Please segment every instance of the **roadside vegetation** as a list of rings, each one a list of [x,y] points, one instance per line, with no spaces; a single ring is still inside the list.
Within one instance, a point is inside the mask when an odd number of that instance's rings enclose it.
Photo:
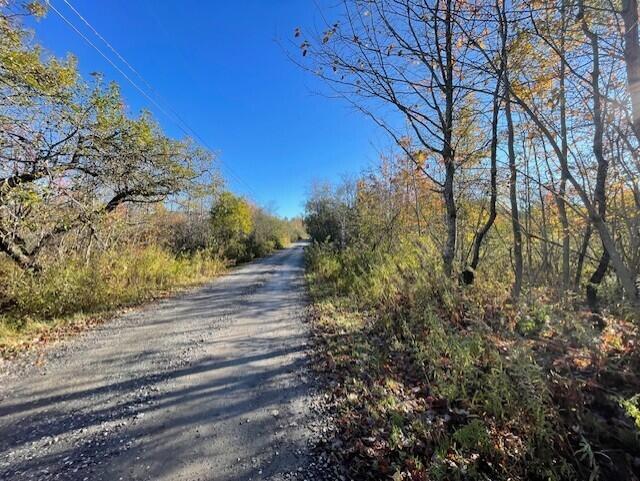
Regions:
[[[388,133],[394,147],[375,164],[341,185],[318,184],[312,189],[306,205],[305,225],[314,243],[307,249],[307,271],[319,372],[326,378],[326,397],[336,419],[334,436],[324,446],[342,461],[351,479],[436,480],[575,480],[638,479],[640,475],[640,360],[638,351],[640,247],[640,126],[638,10],[636,2],[481,2],[354,0],[323,13],[328,25],[318,37],[296,29],[304,67],[329,82],[332,95],[344,98]]]
[[[613,308],[604,315],[605,325],[594,324],[592,314],[573,293],[560,297],[555,286],[528,286],[525,298],[513,303],[509,292],[513,279],[508,263],[492,262],[477,272],[479,281],[468,286],[444,274],[438,245],[415,232],[416,222],[395,220],[393,234],[374,236],[371,232],[381,232],[369,220],[389,217],[366,201],[366,181],[360,181],[356,204],[349,206],[336,197],[326,209],[324,228],[343,228],[350,238],[341,248],[339,242],[316,242],[309,246],[306,254],[309,290],[313,301],[312,319],[318,356],[317,369],[326,382],[327,394],[337,419],[335,437],[326,446],[347,468],[352,479],[543,479],[635,479],[640,453],[639,399],[640,385],[637,322],[630,309],[610,298]],[[495,235],[488,243],[489,250],[509,258],[502,239]],[[317,199],[311,199],[307,226],[318,225]],[[347,223],[333,223],[347,213]],[[411,206],[397,207],[408,212]],[[340,229],[333,232],[340,239]]]
[[[135,116],[128,111],[116,83],[106,83],[98,73],[89,82],[80,77],[74,57],[54,58],[34,42],[32,33],[25,29],[24,20],[46,14],[43,2],[0,2],[0,353],[8,356],[25,347],[43,342],[69,329],[74,330],[116,308],[133,305],[177,288],[190,286],[210,279],[230,264],[268,254],[305,235],[300,220],[284,220],[226,190],[211,155],[188,139],[176,140],[165,136],[148,111]]]

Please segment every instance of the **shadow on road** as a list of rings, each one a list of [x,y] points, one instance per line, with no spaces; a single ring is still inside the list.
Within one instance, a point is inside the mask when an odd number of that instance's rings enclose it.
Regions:
[[[88,335],[47,369],[45,377],[32,372],[28,378],[14,380],[6,386],[5,399],[0,406],[0,479],[164,479],[260,479],[295,470],[300,462],[296,452],[304,447],[304,440],[295,432],[304,411],[300,404],[308,391],[304,379],[306,333],[301,321],[303,308],[301,251],[297,248],[242,267],[203,289],[172,299],[126,317],[121,324],[107,325]]]

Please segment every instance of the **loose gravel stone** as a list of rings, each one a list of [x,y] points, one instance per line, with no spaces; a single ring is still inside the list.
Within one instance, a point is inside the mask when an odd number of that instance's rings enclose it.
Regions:
[[[324,462],[313,457],[314,438],[318,433],[308,361],[301,244],[270,257],[238,268],[209,285],[123,314],[76,337],[0,364],[0,480],[155,480],[323,479]]]

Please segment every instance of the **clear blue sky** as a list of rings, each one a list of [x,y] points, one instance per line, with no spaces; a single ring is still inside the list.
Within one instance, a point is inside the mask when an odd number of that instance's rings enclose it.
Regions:
[[[305,193],[313,180],[336,180],[344,173],[353,173],[375,160],[382,135],[373,124],[339,100],[330,99],[313,92],[326,91],[320,80],[301,70],[288,59],[283,49],[289,47],[296,26],[307,30],[322,26],[314,0],[189,0],[177,1],[161,0],[68,0],[142,75],[185,121],[212,147],[243,182],[237,181],[221,167],[230,188],[235,192],[249,196],[261,205],[274,205],[281,216],[301,214]],[[108,80],[117,80],[133,114],[146,107],[154,112],[168,134],[178,137],[185,136],[172,121],[164,116],[51,10],[35,27],[37,40],[50,52],[60,56],[70,52],[77,56],[81,73],[102,72]],[[62,0],[51,0],[52,4],[98,45],[98,41]]]

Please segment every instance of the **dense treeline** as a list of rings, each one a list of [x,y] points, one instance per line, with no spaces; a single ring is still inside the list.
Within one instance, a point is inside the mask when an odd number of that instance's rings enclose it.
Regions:
[[[640,52],[637,1],[595,2],[584,0],[495,2],[443,0],[350,0],[323,15],[330,23],[317,39],[296,30],[308,68],[327,81],[333,92],[379,125],[392,139],[396,151],[348,183],[315,186],[307,202],[305,224],[315,243],[308,251],[309,280],[316,307],[316,327],[326,355],[324,366],[337,380],[338,435],[344,447],[339,455],[357,479],[638,479],[640,363],[636,348],[639,317],[638,290],[640,267]]]
[[[285,221],[226,191],[214,168],[212,155],[189,141],[167,138],[148,112],[130,116],[116,83],[106,84],[98,73],[89,82],[80,78],[74,57],[60,59],[47,55],[24,26],[24,18],[41,16],[47,12],[43,2],[0,2],[0,347],[7,348],[56,323],[51,321],[134,303],[165,290],[211,278],[228,263],[264,255],[303,235],[300,221]]]

